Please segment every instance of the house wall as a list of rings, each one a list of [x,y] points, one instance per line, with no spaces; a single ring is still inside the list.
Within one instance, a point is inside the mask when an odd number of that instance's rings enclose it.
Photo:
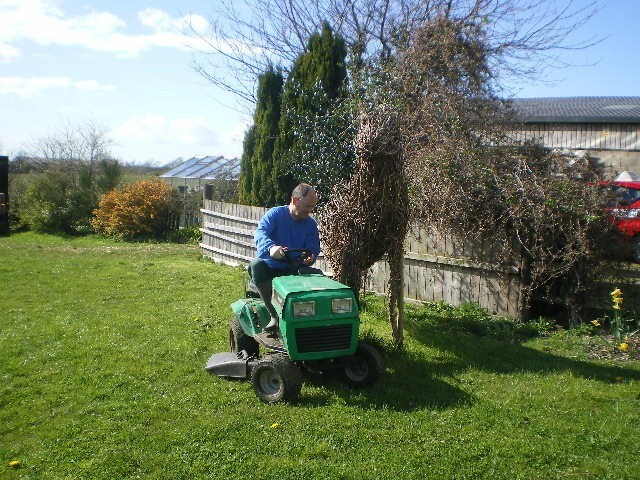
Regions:
[[[587,152],[592,156],[599,159],[607,166],[618,172],[626,170],[640,174],[640,124],[590,123],[529,123],[516,130],[515,137],[519,140],[534,139],[551,148],[563,148],[580,152]]]

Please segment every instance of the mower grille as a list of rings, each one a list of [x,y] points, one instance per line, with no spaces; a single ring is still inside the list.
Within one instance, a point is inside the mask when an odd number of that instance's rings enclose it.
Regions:
[[[295,332],[296,343],[299,353],[305,353],[349,349],[351,344],[352,324],[344,324],[342,325],[337,325],[317,327],[301,328],[297,328]]]

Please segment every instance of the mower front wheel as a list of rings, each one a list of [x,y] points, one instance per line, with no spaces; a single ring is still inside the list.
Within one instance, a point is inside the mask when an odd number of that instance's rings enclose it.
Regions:
[[[351,386],[359,387],[371,384],[378,380],[384,370],[382,357],[378,350],[372,345],[365,343],[359,343],[356,351],[353,356],[346,359],[346,364],[343,372],[346,380]]]
[[[277,354],[273,354],[262,358],[253,368],[251,374],[251,383],[258,398],[264,402],[269,403],[274,403],[282,401],[291,401],[297,398],[301,390],[302,384],[302,375],[300,370],[288,356]]]
[[[245,350],[249,356],[257,357],[259,352],[259,344],[254,338],[246,334],[243,330],[238,319],[234,318],[230,321],[229,338],[229,346],[231,352],[236,353]]]

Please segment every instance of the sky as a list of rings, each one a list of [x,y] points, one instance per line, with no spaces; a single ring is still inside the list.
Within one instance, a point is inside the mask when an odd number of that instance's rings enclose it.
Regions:
[[[187,22],[205,37],[209,31],[209,19],[215,17],[218,0],[11,0],[0,0],[0,154],[12,156],[29,151],[38,139],[89,121],[104,127],[113,143],[110,150],[116,158],[127,163],[163,165],[176,159],[207,155],[237,157],[242,154],[242,138],[250,123],[251,111],[227,93],[211,84],[193,68],[194,52],[200,47],[194,35],[188,35]],[[636,24],[640,16],[640,0],[600,0],[601,11],[585,26],[575,32],[572,40],[576,41],[596,35],[603,39],[588,50],[560,52],[560,59],[577,66],[548,72],[543,83],[510,85],[517,97],[616,96],[640,96],[640,64],[637,53],[640,46],[640,30]],[[590,0],[574,0],[578,5]]]

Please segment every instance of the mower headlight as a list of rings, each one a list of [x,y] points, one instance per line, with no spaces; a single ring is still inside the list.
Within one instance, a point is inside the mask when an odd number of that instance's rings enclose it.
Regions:
[[[332,299],[332,313],[337,314],[352,313],[352,298],[338,298],[336,299]]]
[[[306,317],[315,315],[315,301],[308,301],[306,302],[297,302],[293,303],[293,309],[295,317]]]

